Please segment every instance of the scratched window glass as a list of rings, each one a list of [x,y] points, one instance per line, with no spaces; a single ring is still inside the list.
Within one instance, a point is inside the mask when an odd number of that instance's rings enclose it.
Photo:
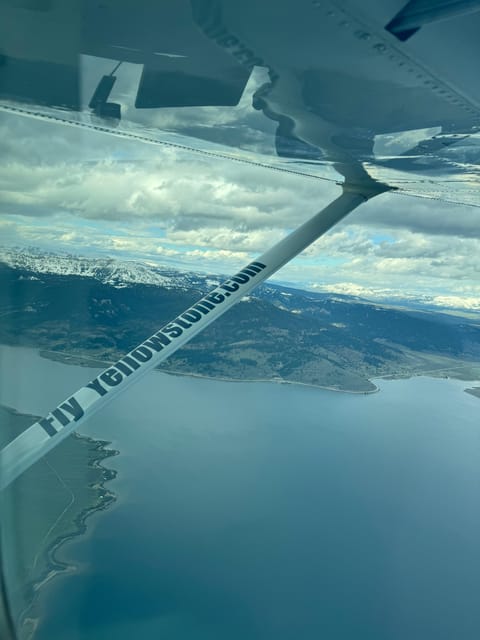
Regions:
[[[7,640],[91,640],[139,638],[265,640],[368,638],[372,640],[476,640],[480,635],[480,435],[478,418],[480,397],[480,88],[478,81],[480,3],[379,0],[166,0],[162,1],[4,0],[0,1],[0,638]]]

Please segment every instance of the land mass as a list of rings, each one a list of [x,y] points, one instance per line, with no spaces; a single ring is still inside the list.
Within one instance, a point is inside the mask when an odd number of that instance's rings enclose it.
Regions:
[[[105,485],[116,476],[116,472],[103,465],[106,460],[118,453],[108,447],[109,443],[73,434],[21,475],[17,480],[4,490],[2,497],[3,532],[3,550],[7,553],[9,572],[8,586],[12,612],[23,638],[28,638],[34,631],[39,587],[55,575],[71,569],[57,557],[57,551],[67,541],[85,533],[87,520],[92,514],[105,509],[116,499],[114,495]],[[0,405],[0,449],[39,418],[19,413],[13,409]]]
[[[347,391],[364,392],[376,390],[371,378],[388,377],[406,377],[419,374],[474,380],[480,378],[480,319],[376,304],[349,296],[335,296],[268,284],[262,285],[160,366],[166,372],[238,380],[270,380],[300,383]],[[108,261],[85,260],[72,257],[52,266],[52,256],[28,262],[11,264],[0,263],[1,294],[0,321],[0,343],[40,348],[50,357],[77,364],[107,363],[115,361],[186,309],[220,281],[220,277],[151,268]]]

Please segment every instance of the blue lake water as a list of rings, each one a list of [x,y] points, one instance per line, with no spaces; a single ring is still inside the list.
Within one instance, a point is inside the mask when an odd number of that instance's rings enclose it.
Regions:
[[[166,376],[155,371],[81,429],[84,434],[108,440],[122,453],[106,462],[119,473],[109,486],[119,498],[112,508],[92,518],[86,535],[64,546],[58,556],[79,566],[77,571],[51,581],[41,593],[42,617],[34,640],[83,640],[153,638],[212,640],[362,639],[375,640],[479,640],[480,628],[480,400],[463,392],[466,382],[425,378],[380,382],[381,392],[371,395],[354,395],[266,383],[232,383]],[[32,350],[0,348],[1,401],[20,410],[44,414],[97,372],[43,360]],[[7,375],[15,361],[17,374]]]

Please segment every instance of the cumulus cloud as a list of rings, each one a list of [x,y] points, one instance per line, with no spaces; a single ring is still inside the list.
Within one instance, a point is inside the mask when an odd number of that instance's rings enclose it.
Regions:
[[[21,246],[30,245],[79,253],[106,254],[147,260],[175,262],[189,268],[230,273],[272,245],[341,192],[334,182],[325,182],[171,148],[151,146],[89,131],[4,114],[0,119],[0,203],[2,242]],[[325,287],[368,297],[382,296],[387,292],[426,294],[440,302],[463,300],[472,310],[480,296],[480,209],[386,193],[362,206],[280,272],[277,278],[304,286]],[[243,117],[248,119],[249,109],[243,104]]]

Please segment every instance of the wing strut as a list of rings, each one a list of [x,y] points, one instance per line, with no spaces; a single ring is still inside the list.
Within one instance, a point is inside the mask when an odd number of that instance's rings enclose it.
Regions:
[[[274,246],[233,276],[221,284],[114,364],[101,373],[93,380],[77,391],[43,418],[29,427],[0,451],[0,489],[5,488],[23,472],[53,448],[82,423],[177,350],[224,313],[244,296],[306,248],[350,212],[367,200],[390,188],[371,179],[362,184],[343,184],[343,194]]]

